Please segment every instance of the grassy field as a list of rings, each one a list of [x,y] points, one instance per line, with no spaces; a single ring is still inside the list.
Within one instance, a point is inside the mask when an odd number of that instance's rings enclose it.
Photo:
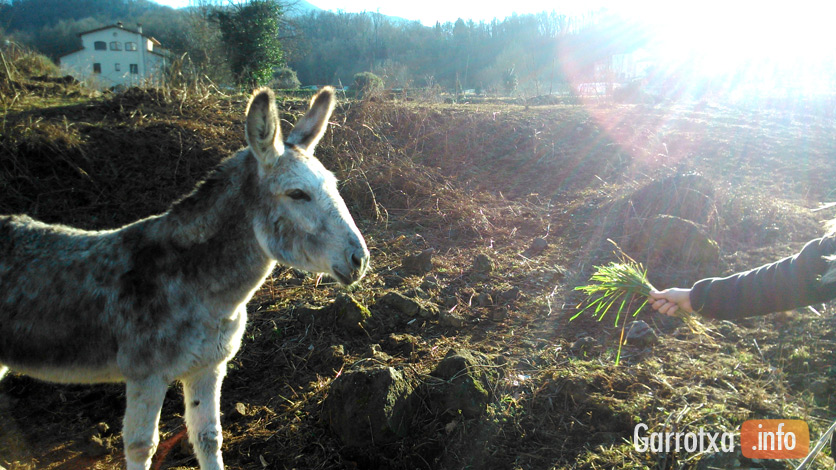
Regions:
[[[625,345],[615,367],[620,328],[585,315],[569,323],[582,297],[574,288],[585,283],[595,266],[616,259],[609,238],[648,267],[648,277],[656,287],[687,286],[704,276],[730,274],[792,254],[823,231],[822,221],[836,216],[836,208],[813,212],[821,203],[836,200],[836,121],[832,112],[766,107],[741,109],[712,104],[617,105],[603,102],[534,105],[491,103],[434,104],[378,100],[341,102],[316,155],[342,180],[341,191],[370,246],[373,268],[352,295],[374,313],[366,335],[305,321],[301,307],[329,305],[342,289],[289,269],[278,268],[249,305],[251,319],[240,354],[232,361],[223,392],[224,453],[227,469],[298,468],[568,469],[793,468],[794,461],[752,461],[736,453],[639,453],[630,443],[636,423],[659,432],[666,424],[682,431],[733,431],[746,419],[789,418],[806,420],[814,440],[836,419],[836,309],[831,305],[733,322],[708,323],[712,335],[695,334],[679,321],[645,311],[639,316],[656,330],[659,341]],[[8,85],[0,134],[0,213],[24,212],[42,220],[92,228],[114,227],[165,210],[169,203],[188,192],[220,159],[242,146],[245,98],[187,90],[139,90],[94,97],[76,86],[30,81]],[[470,348],[492,356],[501,372],[484,413],[475,419],[448,413],[428,414],[400,441],[360,449],[344,447],[321,412],[332,381],[353,363],[367,357],[426,376],[451,348]],[[13,375],[0,383],[0,465],[10,470],[122,467],[121,419],[125,395],[121,386],[56,386]],[[660,213],[690,220],[717,243],[720,257],[713,263],[695,262],[670,251],[650,255],[633,242],[636,228]],[[432,318],[414,321],[375,302],[392,290],[463,318],[455,327]],[[163,440],[182,431],[181,389],[173,385],[164,404],[161,426]],[[179,443],[161,450],[160,468],[197,468],[189,449]],[[432,272],[408,275],[400,268],[404,256],[434,248]],[[296,98],[279,100],[288,128],[307,106]],[[825,449],[812,468],[833,468],[830,451]],[[477,255],[487,255],[494,269],[473,270]],[[375,357],[372,344],[387,354]]]

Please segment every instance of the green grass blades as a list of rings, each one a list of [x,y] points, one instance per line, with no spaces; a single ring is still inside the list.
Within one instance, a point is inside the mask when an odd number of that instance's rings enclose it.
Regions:
[[[585,293],[587,297],[578,305],[579,311],[571,317],[570,322],[587,311],[591,311],[598,321],[603,320],[607,313],[617,305],[614,322],[614,326],[618,327],[623,313],[631,308],[635,302],[642,301],[633,314],[634,318],[650,301],[649,292],[656,290],[648,280],[646,274],[647,270],[641,263],[637,262],[622,252],[616,244],[620,260],[604,266],[597,266],[587,285],[579,286],[573,289]],[[696,334],[708,337],[710,331],[699,321],[695,315],[679,310],[676,316],[682,319],[689,329]],[[625,317],[621,324],[621,334],[615,365],[619,364],[626,326],[628,318]]]
[[[633,313],[634,317],[648,302],[650,292],[654,289],[647,279],[646,270],[641,264],[631,259],[624,257],[621,262],[613,263],[603,266],[597,266],[596,270],[590,278],[590,284],[576,287],[575,289],[584,293],[588,296],[578,307],[584,306],[569,320],[573,320],[586,311],[594,307],[593,313],[600,321],[621,298],[616,311],[615,326],[618,326],[618,322],[624,309],[631,304],[635,298],[645,298],[644,303]]]
[[[639,307],[634,311],[633,316],[637,315],[647,304],[650,300],[649,295],[654,288],[647,279],[646,270],[642,264],[637,262],[622,252],[618,246],[610,240],[616,247],[620,256],[620,262],[614,262],[604,266],[597,266],[587,285],[579,286],[573,289],[585,293],[587,298],[578,305],[579,311],[571,317],[570,321],[594,307],[593,313],[599,322],[617,304],[614,326],[618,327],[623,312],[633,305],[635,299],[644,299]],[[626,316],[622,322],[618,348],[615,365],[619,365],[627,320]]]

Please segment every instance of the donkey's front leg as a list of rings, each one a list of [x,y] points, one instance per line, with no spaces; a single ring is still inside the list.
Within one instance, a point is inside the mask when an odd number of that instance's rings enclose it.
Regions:
[[[149,470],[151,463],[151,459],[155,452],[159,441],[158,424],[162,405],[168,385],[161,377],[153,377],[142,380],[128,380],[126,384],[126,411],[123,423],[123,439],[127,463],[127,470]]]
[[[214,367],[203,369],[183,379],[185,408],[185,418],[190,441],[197,457],[201,470],[220,470],[224,468],[221,454],[222,436],[222,430],[220,422],[220,394],[222,381],[226,371],[226,361]]]

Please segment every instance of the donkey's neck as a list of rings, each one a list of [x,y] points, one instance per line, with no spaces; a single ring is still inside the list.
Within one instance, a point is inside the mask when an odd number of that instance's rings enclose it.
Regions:
[[[209,174],[207,178],[198,184],[191,193],[173,204],[166,216],[176,237],[184,241],[199,242],[217,232],[223,222],[221,215],[229,215],[224,213],[236,209],[250,201],[243,200],[244,198],[251,199],[255,196],[245,191],[257,183],[251,179],[257,178],[256,161],[245,152],[239,152],[232,157],[224,160]]]
[[[163,244],[176,266],[171,267],[189,283],[193,283],[204,292],[219,297],[224,297],[231,302],[246,300],[261,283],[275,264],[260,247],[253,231],[252,210],[257,204],[257,163],[248,152],[244,151],[225,161],[202,183],[190,194],[173,205],[169,211],[151,222],[151,236]]]

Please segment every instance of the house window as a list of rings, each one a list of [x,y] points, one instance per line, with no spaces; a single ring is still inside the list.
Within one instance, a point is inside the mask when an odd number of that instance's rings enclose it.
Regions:
[[[122,46],[121,42],[116,41],[112,41],[111,43],[110,41],[110,50],[116,51],[120,51],[122,50]]]
[[[101,74],[101,63],[94,63],[93,66],[93,73],[97,74]]]
[[[121,65],[119,63],[115,63],[115,71],[121,71]]]
[[[106,42],[102,41],[95,41],[94,44],[94,49],[97,50],[106,50],[107,48]]]
[[[137,49],[137,44],[134,42],[126,42],[125,45],[125,50],[128,51],[136,51]]]
[[[130,73],[133,74],[138,74],[138,65],[136,64],[130,64]]]

